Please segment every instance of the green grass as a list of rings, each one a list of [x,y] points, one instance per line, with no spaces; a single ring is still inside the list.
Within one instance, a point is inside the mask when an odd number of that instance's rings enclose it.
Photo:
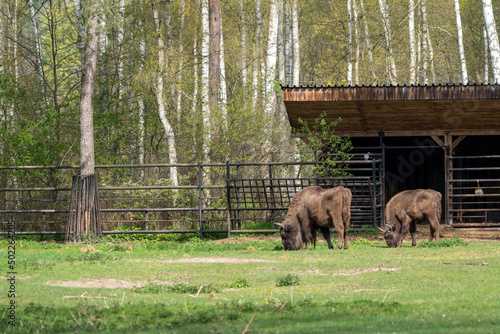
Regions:
[[[5,310],[11,299],[7,297],[7,242],[0,241],[0,266],[2,273],[0,301],[3,315],[0,320],[0,333],[212,333],[241,333],[247,325],[251,333],[473,333],[496,333],[500,324],[500,243],[465,243],[458,239],[446,239],[416,247],[406,243],[400,249],[390,249],[384,244],[361,239],[350,243],[349,250],[328,250],[325,242],[319,242],[315,250],[288,252],[283,251],[280,242],[266,241],[223,243],[193,239],[188,242],[147,241],[133,246],[110,243],[93,244],[95,252],[81,252],[85,246],[23,240],[16,245],[16,328],[9,325]],[[46,282],[87,281],[111,279],[137,284],[131,288],[106,288],[50,286]],[[171,262],[200,257],[240,259],[247,261],[238,263]],[[256,259],[262,262],[249,262]]]

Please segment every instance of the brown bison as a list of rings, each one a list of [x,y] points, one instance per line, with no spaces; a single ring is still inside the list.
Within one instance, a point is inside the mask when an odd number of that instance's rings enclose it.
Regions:
[[[430,223],[431,241],[437,241],[439,238],[439,234],[441,211],[441,203],[442,195],[437,191],[430,189],[418,189],[414,190],[409,190],[398,193],[387,203],[385,215],[386,220],[384,228],[378,228],[382,231],[385,241],[389,247],[401,247],[405,235],[409,232],[412,238],[412,246],[416,245],[415,233],[416,231],[416,223],[422,221],[426,220]]]
[[[280,227],[280,233],[283,245],[285,250],[300,250],[305,242],[305,249],[309,249],[309,244],[313,243],[315,248],[317,230],[319,229],[328,243],[328,248],[333,249],[330,233],[330,227],[334,227],[339,235],[337,248],[341,249],[344,242],[344,249],[348,248],[347,236],[350,219],[351,191],[343,186],[339,186],[331,189],[324,189],[319,186],[311,186],[303,189],[295,195],[291,202],[285,221]]]

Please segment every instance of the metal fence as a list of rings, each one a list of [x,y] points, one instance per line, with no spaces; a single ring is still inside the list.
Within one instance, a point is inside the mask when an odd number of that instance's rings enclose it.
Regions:
[[[450,216],[454,222],[463,223],[486,223],[500,220],[500,166],[500,155],[492,155],[490,156],[454,156],[448,160],[449,171],[448,184],[450,203]]]
[[[239,233],[251,231],[257,233],[276,232],[276,224],[284,219],[289,204],[294,195],[304,187],[311,185],[331,187],[342,183],[353,192],[352,213],[352,228],[360,228],[366,225],[376,226],[380,224],[383,202],[382,161],[374,155],[369,161],[355,155],[350,162],[339,162],[352,177],[317,177],[315,162],[252,163],[192,164],[107,165],[95,166],[98,177],[102,227],[103,234],[143,233]],[[0,209],[1,235],[6,233],[6,222],[15,219],[17,233],[42,235],[53,234],[64,234],[67,224],[72,175],[79,173],[79,166],[0,166]],[[179,185],[173,186],[169,178],[172,168],[176,168],[179,176]]]

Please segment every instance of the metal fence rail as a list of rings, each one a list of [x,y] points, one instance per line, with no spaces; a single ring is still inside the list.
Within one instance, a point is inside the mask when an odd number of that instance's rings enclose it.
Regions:
[[[459,223],[465,223],[478,222],[487,223],[490,221],[498,221],[500,217],[500,166],[500,156],[496,155],[489,156],[456,156],[450,159],[449,165],[453,167],[450,168],[449,186],[450,192],[450,217],[455,221]]]
[[[353,191],[352,222],[354,227],[379,224],[382,208],[381,159],[363,160],[354,158],[346,170],[354,176],[343,178],[315,177],[313,167],[318,163],[255,163],[193,164],[172,165],[167,164],[96,166],[98,178],[103,234],[117,233],[213,233],[270,232],[275,232],[275,224],[284,218],[289,202],[298,191],[309,185],[319,185],[329,187],[342,183]],[[0,176],[3,181],[0,185],[0,234],[6,233],[6,222],[14,218],[19,234],[63,234],[66,228],[71,190],[71,177],[78,172],[78,166],[0,166]],[[177,167],[180,179],[179,186],[172,186],[169,182],[169,171],[171,167]]]

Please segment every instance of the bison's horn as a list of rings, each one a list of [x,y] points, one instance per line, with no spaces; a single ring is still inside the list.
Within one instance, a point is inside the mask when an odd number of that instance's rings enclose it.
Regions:
[[[377,227],[380,231],[385,233],[387,231],[379,227]]]

